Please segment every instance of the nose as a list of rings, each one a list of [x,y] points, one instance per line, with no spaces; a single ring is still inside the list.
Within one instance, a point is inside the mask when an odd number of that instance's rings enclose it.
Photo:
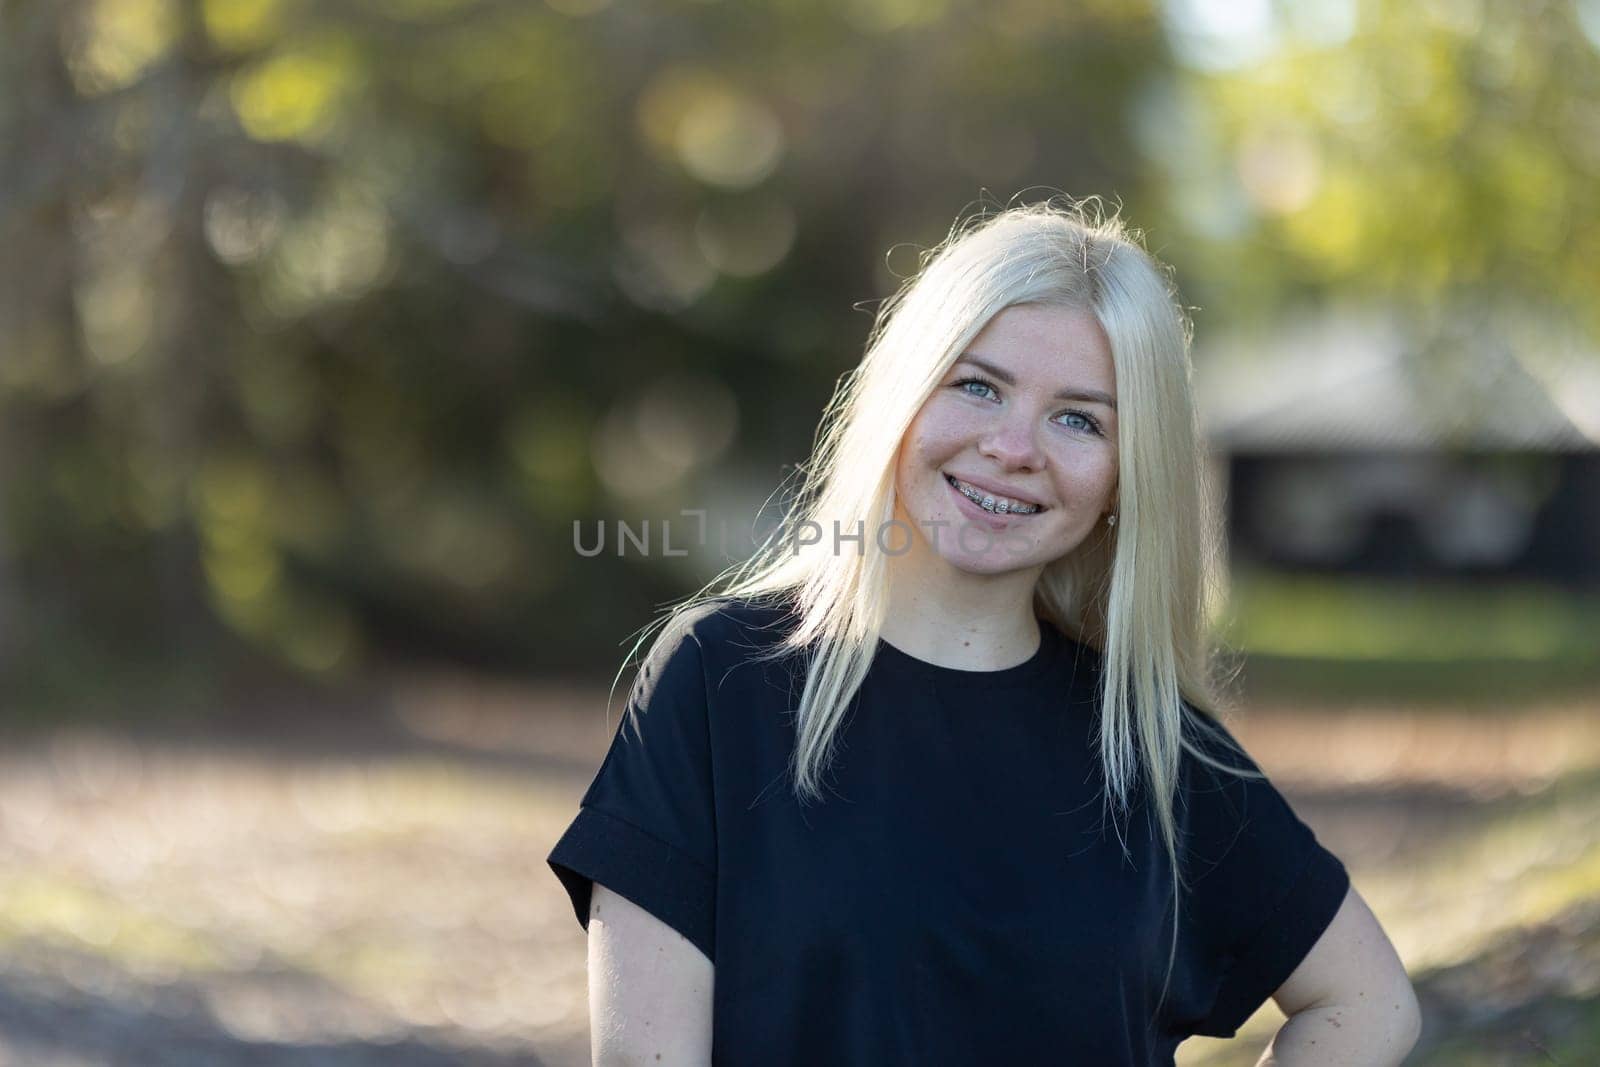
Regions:
[[[1018,414],[1007,413],[992,424],[980,439],[978,447],[980,454],[993,460],[1008,470],[1030,471],[1042,469],[1045,458],[1039,445],[1033,421]]]

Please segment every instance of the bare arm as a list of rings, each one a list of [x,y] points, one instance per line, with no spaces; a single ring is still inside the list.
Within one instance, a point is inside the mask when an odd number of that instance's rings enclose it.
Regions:
[[[1327,930],[1273,998],[1288,1017],[1259,1062],[1257,1067],[1306,1067],[1353,1064],[1387,1067],[1400,1064],[1418,1039],[1421,1023],[1416,998],[1404,967],[1373,913],[1352,886]]]
[[[711,1061],[714,964],[691,942],[649,912],[597,883],[593,886],[588,931],[588,959],[592,1057],[593,1067],[707,1067]]]

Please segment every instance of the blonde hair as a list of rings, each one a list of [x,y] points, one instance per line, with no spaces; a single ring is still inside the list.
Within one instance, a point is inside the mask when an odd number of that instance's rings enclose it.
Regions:
[[[1118,396],[1118,521],[1044,569],[1034,589],[1034,611],[1077,640],[1099,647],[1103,664],[1099,745],[1107,806],[1125,817],[1141,778],[1172,868],[1173,942],[1167,977],[1175,959],[1180,875],[1175,804],[1182,750],[1213,767],[1255,777],[1251,770],[1218,763],[1189,740],[1196,718],[1214,719],[1220,707],[1206,616],[1222,538],[1203,482],[1201,441],[1191,393],[1189,349],[1193,328],[1163,265],[1144,251],[1140,236],[1092,198],[1075,204],[1051,201],[971,216],[924,256],[920,270],[880,307],[862,362],[843,377],[824,414],[818,440],[785,520],[754,555],[672,609],[650,655],[670,648],[684,629],[724,598],[790,605],[799,622],[772,656],[807,650],[810,658],[796,716],[797,741],[790,767],[798,800],[820,800],[843,714],[871,667],[887,599],[886,555],[873,549],[873,532],[893,519],[895,455],[914,417],[960,355],[995,315],[1012,305],[1046,305],[1090,312],[1109,339]],[[790,535],[803,522],[828,533],[868,531],[861,552],[830,551],[828,536],[807,547]]]

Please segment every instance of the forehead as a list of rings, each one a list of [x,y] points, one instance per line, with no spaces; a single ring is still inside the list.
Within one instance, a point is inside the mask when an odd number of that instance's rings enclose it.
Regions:
[[[1091,311],[1043,305],[1018,305],[1004,309],[991,320],[969,346],[968,353],[1000,365],[1018,377],[1039,379],[1039,384],[1054,388],[1060,385],[1094,385],[1111,392],[1115,383],[1114,365],[1105,332]]]

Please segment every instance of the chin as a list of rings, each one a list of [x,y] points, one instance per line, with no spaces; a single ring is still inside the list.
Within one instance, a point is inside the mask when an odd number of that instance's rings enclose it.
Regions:
[[[949,565],[966,573],[978,575],[999,575],[1037,567],[1049,560],[1050,554],[1040,551],[1040,546],[1034,545],[1026,551],[1008,551],[1003,541],[998,541],[986,551],[968,551],[954,544],[942,549],[938,554]]]
[[[986,558],[957,558],[945,557],[947,562],[954,568],[964,573],[976,576],[997,576],[1031,568],[1037,565],[1032,559],[1014,562],[1010,560],[998,561]]]

